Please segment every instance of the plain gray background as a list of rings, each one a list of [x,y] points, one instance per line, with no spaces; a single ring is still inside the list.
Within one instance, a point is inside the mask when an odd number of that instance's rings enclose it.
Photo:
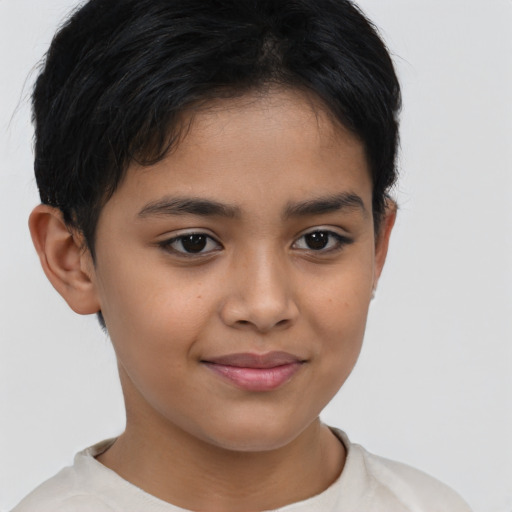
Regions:
[[[352,376],[324,414],[324,420],[345,430],[351,438],[373,452],[417,466],[456,488],[477,512],[512,512],[512,175],[512,1],[506,0],[359,0],[359,4],[380,28],[394,56],[403,86],[404,101],[400,166],[402,179],[395,192],[401,207],[387,265],[371,310],[364,350]],[[74,315],[46,281],[30,243],[26,217],[38,199],[32,172],[31,132],[28,99],[36,62],[42,57],[59,22],[76,0],[0,0],[0,417],[0,510],[7,510],[36,485],[70,462],[76,450],[122,432],[123,408],[111,346],[94,319]]]

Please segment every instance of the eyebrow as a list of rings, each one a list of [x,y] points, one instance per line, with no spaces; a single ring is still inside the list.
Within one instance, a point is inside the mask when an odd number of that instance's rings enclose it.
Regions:
[[[366,217],[368,213],[363,201],[359,195],[351,193],[342,193],[296,203],[291,203],[285,208],[284,218],[326,214],[344,210],[359,210]]]
[[[145,218],[153,216],[186,215],[209,216],[215,216],[227,218],[241,217],[241,210],[238,206],[225,204],[210,199],[191,197],[171,197],[167,196],[147,204],[138,212],[138,218]],[[352,193],[341,193],[334,195],[322,197],[301,202],[289,203],[284,210],[283,218],[300,217],[326,214],[344,210],[360,210],[363,215],[368,215],[362,197]]]
[[[227,205],[216,201],[202,198],[188,197],[165,197],[156,201],[147,204],[139,211],[138,217],[143,218],[151,216],[184,215],[211,216],[216,216],[229,218],[238,217],[240,214],[240,209],[236,206]]]

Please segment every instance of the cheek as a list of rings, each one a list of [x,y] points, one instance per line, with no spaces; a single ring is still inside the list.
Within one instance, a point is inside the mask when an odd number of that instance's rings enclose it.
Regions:
[[[112,279],[107,285],[108,291],[104,294],[106,306],[104,313],[106,322],[119,365],[123,368],[124,378],[123,390],[129,402],[139,400],[139,395],[158,410],[162,404],[162,397],[167,397],[170,389],[178,389],[182,386],[183,376],[192,370],[194,347],[207,316],[205,301],[201,299],[202,294],[194,287],[186,287],[181,283],[165,279],[160,272],[160,279],[155,279],[154,272],[139,272],[136,279],[126,279],[121,265],[118,270],[109,274]]]
[[[369,303],[368,294],[359,293],[358,288],[348,288],[348,280],[343,280],[345,287],[341,288],[339,282],[334,282],[321,294],[315,294],[316,300],[312,306],[312,319],[309,323],[311,339],[315,341],[312,346],[314,365],[313,379],[304,396],[305,401],[315,405],[318,415],[343,385],[355,366],[360,353],[363,340]]]
[[[315,287],[316,292],[307,294],[309,307],[303,309],[311,311],[310,324],[312,330],[312,339],[316,340],[314,351],[322,362],[322,374],[326,376],[325,385],[335,393],[351,372],[356,362],[360,352],[364,335],[370,300],[372,282],[371,259],[365,259],[364,254],[357,264],[342,266],[338,271],[332,273],[330,279],[326,279],[321,286]]]
[[[332,333],[337,331],[340,335],[347,334],[352,331],[359,332],[364,328],[370,302],[373,278],[371,258],[367,258],[367,263],[362,259],[351,265],[342,265],[337,269],[332,270],[314,283],[306,284],[308,291],[306,295],[308,305],[303,309],[314,311],[313,317],[317,319],[317,327]]]
[[[170,273],[165,266],[148,268],[139,265],[136,272],[131,269],[128,262],[118,261],[116,265],[105,267],[103,274],[105,277],[101,282],[102,309],[110,336],[120,360],[146,361],[163,359],[168,364],[177,364],[177,353],[189,350],[210,316],[211,304],[208,293],[200,279],[180,279]]]

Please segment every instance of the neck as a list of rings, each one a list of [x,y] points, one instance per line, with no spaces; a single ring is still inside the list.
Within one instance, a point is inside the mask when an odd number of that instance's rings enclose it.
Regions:
[[[149,426],[146,421],[138,421],[128,415],[127,427],[125,432],[108,451],[98,457],[99,461],[144,491],[160,499],[189,510],[201,510],[206,512],[250,510],[270,510],[303,500],[320,493],[335,481],[341,472],[346,456],[342,443],[317,419],[292,441],[286,445],[275,450],[252,452],[226,450],[208,443],[169,423]]]

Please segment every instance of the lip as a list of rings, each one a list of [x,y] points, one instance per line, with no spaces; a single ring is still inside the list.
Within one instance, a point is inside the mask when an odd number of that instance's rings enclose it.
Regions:
[[[257,392],[270,391],[279,388],[291,379],[300,369],[305,361],[292,354],[284,352],[270,352],[265,354],[241,353],[232,354],[211,358],[201,362],[209,369],[244,390]]]

